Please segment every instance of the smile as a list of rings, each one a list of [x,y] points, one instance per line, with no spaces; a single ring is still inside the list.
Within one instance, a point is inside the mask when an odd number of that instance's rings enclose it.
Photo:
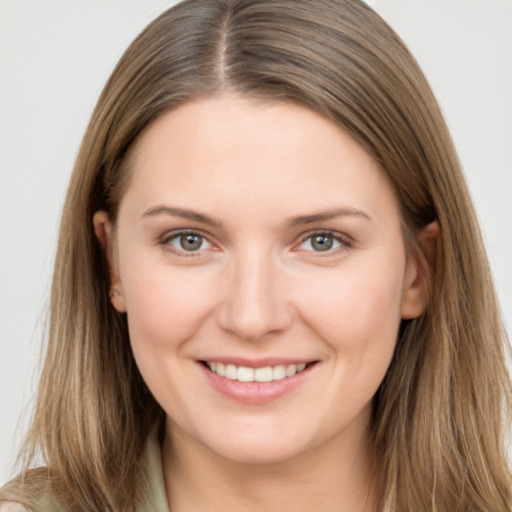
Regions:
[[[241,382],[269,382],[282,380],[293,376],[305,370],[308,365],[307,363],[269,366],[258,368],[254,368],[243,366],[238,366],[234,364],[226,364],[219,362],[204,361],[209,370],[218,375],[225,378]]]

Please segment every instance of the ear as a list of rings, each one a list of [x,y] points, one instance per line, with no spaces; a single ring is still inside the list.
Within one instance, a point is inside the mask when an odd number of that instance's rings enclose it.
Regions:
[[[439,238],[440,231],[438,222],[434,221],[422,229],[418,235],[416,240],[417,250],[413,253],[409,255],[406,268],[402,298],[401,315],[402,319],[411,319],[416,318],[422,314],[426,307],[430,296],[432,280],[437,249],[437,242]]]
[[[108,265],[110,285],[110,300],[115,309],[120,312],[126,312],[126,308],[121,281],[117,268],[118,268],[117,258],[115,254],[113,236],[113,228],[106,211],[97,211],[93,217],[93,222],[94,230],[104,253]]]

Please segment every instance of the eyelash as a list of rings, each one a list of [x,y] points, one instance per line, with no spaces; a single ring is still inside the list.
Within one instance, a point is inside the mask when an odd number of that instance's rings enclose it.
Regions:
[[[171,244],[172,241],[177,240],[181,237],[189,235],[195,236],[201,238],[203,242],[206,242],[212,246],[214,245],[205,234],[198,230],[182,230],[178,231],[174,231],[170,233],[166,233],[158,243],[166,248],[165,249],[181,257],[198,257],[204,249],[200,249],[191,251],[188,251],[182,248],[180,249],[173,246]]]
[[[316,251],[313,249],[309,249],[306,251],[322,255],[329,256],[343,252],[353,247],[353,240],[348,236],[332,231],[324,231],[320,230],[320,231],[311,232],[304,236],[294,250],[300,250],[300,246],[304,244],[306,241],[310,240],[310,245],[315,237],[322,237],[331,239],[339,244],[339,247],[329,248],[324,251]]]
[[[339,244],[339,246],[322,250],[307,249],[306,252],[316,253],[321,256],[329,256],[343,252],[353,247],[353,240],[347,236],[333,231],[316,231],[309,233],[302,237],[300,242],[294,247],[293,251],[299,251],[301,246],[310,239],[311,246],[314,237],[322,237],[330,239]],[[177,240],[181,237],[189,235],[195,236],[202,239],[202,243],[207,242],[210,246],[208,249],[215,246],[204,233],[199,230],[181,230],[165,234],[158,243],[167,250],[176,254],[181,257],[197,257],[201,255],[202,251],[207,250],[200,248],[196,250],[188,251],[182,248],[180,249],[173,246],[170,242]]]

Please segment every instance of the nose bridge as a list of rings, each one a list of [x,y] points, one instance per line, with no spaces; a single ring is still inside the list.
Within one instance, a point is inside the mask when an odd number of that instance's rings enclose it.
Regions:
[[[287,300],[283,284],[284,276],[279,264],[269,248],[254,245],[244,247],[233,256],[225,284],[226,289],[219,317],[222,327],[234,333],[243,338],[252,340],[261,338],[271,333],[276,333],[287,328],[291,320],[291,310]]]

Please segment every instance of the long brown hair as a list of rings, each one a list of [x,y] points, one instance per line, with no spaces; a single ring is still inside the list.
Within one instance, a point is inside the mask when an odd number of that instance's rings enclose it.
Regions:
[[[512,483],[503,443],[510,406],[511,390],[504,355],[507,339],[502,325],[478,226],[452,142],[436,101],[417,63],[397,36],[378,15],[360,0],[186,0],[162,14],[132,43],[113,72],[97,104],[80,149],[64,207],[53,281],[47,351],[34,418],[24,449],[27,466],[39,449],[49,468],[29,471],[4,489],[1,500],[14,497],[30,505],[43,484],[73,510],[132,511],[144,488],[143,447],[150,430],[164,413],[144,385],[131,353],[126,319],[110,306],[107,267],[92,228],[93,212],[105,208],[115,222],[118,204],[131,178],[126,157],[134,141],[151,121],[183,102],[229,90],[241,95],[299,102],[328,117],[342,127],[382,165],[398,195],[407,241],[434,219],[440,226],[430,304],[420,318],[402,323],[393,362],[374,400],[371,434],[382,478],[381,498],[383,512],[509,511],[512,503]]]

